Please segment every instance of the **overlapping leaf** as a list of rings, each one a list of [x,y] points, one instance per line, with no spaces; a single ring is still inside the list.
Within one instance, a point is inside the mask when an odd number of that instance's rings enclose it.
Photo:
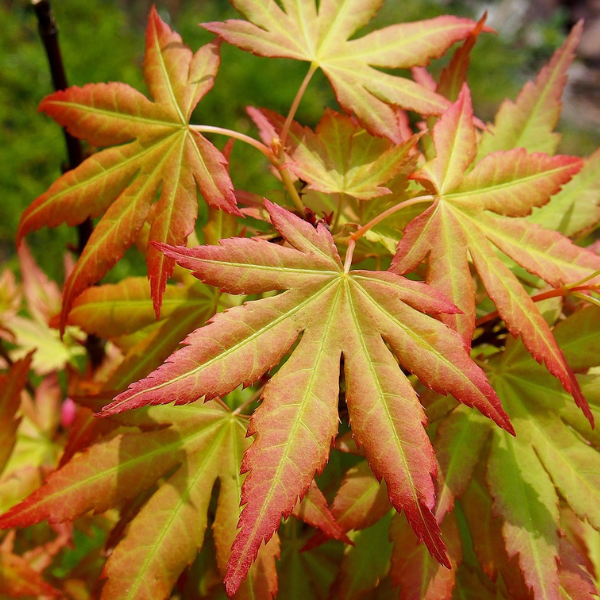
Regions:
[[[223,155],[201,135],[188,127],[189,117],[200,99],[211,89],[220,63],[218,43],[206,44],[194,54],[182,42],[180,36],[167,26],[153,9],[146,34],[145,79],[155,103],[123,83],[94,84],[55,93],[45,99],[39,107],[75,135],[85,139],[95,146],[115,146],[90,157],[76,169],[65,174],[27,209],[20,222],[19,238],[45,225],[54,226],[64,222],[73,225],[104,214],[65,286],[62,319],[62,327],[74,298],[92,283],[100,279],[122,256],[146,221],[150,223],[150,240],[176,244],[183,244],[193,229],[197,213],[197,187],[210,205],[239,215]],[[155,309],[158,314],[165,285],[174,263],[151,246],[146,253]]]
[[[567,79],[567,71],[575,56],[575,51],[579,43],[584,21],[580,21],[573,29],[564,44],[554,54],[549,64],[542,69],[534,82],[528,82],[520,92],[515,102],[505,99],[496,116],[495,121],[483,134],[477,153],[478,160],[493,152],[510,150],[519,147],[525,148],[529,152],[544,152],[553,155],[560,140],[560,135],[554,131],[560,117],[561,109],[561,98]]]
[[[165,291],[161,316],[158,322],[153,311],[150,287],[146,279],[139,277],[129,277],[116,284],[108,284],[91,288],[82,293],[75,302],[68,318],[68,324],[77,325],[88,333],[99,335],[110,339],[131,334],[171,319],[172,314],[184,312],[188,309],[195,309],[211,316],[216,312],[218,296],[212,288],[197,282],[193,285],[168,285]]]
[[[585,159],[585,163],[580,172],[575,175],[545,206],[535,210],[527,218],[530,222],[538,224],[545,228],[555,230],[567,236],[573,236],[597,224],[600,220],[600,150],[596,150],[589,158]]]
[[[577,516],[600,530],[597,507],[600,502],[600,455],[597,449],[600,438],[573,404],[558,382],[533,360],[522,344],[511,339],[505,352],[490,364],[491,379],[515,426],[517,437],[513,438],[482,422],[482,426],[492,433],[486,477],[493,502],[491,506],[488,491],[472,481],[462,504],[470,524],[476,552],[487,575],[494,579],[500,566],[505,580],[509,581],[511,566],[502,557],[490,512],[501,518],[504,543],[509,557],[516,557],[525,583],[535,598],[558,598],[562,577],[580,577],[572,570],[564,574],[560,565],[564,552],[560,538],[559,492]],[[586,329],[581,324],[591,318],[597,319],[599,309],[592,307],[576,313],[557,327],[557,338],[572,341],[564,349],[568,359],[587,367],[600,362],[598,355],[593,356],[584,349],[592,337],[597,345],[600,336],[597,326]],[[453,470],[451,463],[442,460],[441,468],[447,480],[466,481],[473,476],[474,465],[481,452],[480,447],[454,446],[454,452],[464,457],[460,476],[451,477]],[[595,417],[600,416],[597,374],[580,375],[582,387]],[[458,411],[453,417],[454,423],[445,428],[457,430],[468,426],[467,418]],[[457,484],[457,495],[462,495],[466,486]],[[590,585],[582,574],[582,586]],[[441,498],[449,495],[442,487]]]
[[[389,572],[392,547],[389,534],[392,512],[389,512],[370,526],[359,531],[352,532],[350,535],[354,545],[346,547],[339,574],[337,585],[334,589],[336,597],[357,600],[363,597],[366,592],[374,589]]]
[[[419,137],[413,136],[401,144],[394,144],[386,139],[371,135],[350,117],[327,109],[314,132],[309,128],[293,122],[289,131],[286,145],[290,158],[285,164],[296,176],[307,183],[307,189],[320,191],[329,194],[344,194],[360,200],[371,200],[391,193],[390,189],[385,186],[411,157],[410,153]],[[267,119],[274,131],[280,132],[284,124],[284,118],[270,111],[249,108],[248,112],[262,131],[261,137],[265,140],[263,118]]]
[[[116,285],[107,285],[90,288],[78,297],[69,316],[69,323],[77,324],[88,333],[95,333],[110,338],[124,353],[123,359],[102,385],[103,397],[109,392],[113,394],[124,390],[131,382],[146,376],[161,364],[179,345],[188,334],[204,324],[217,310],[219,295],[215,289],[197,282],[190,286],[167,286],[161,317],[158,321],[154,317],[148,282],[140,278],[129,278]]]
[[[152,409],[147,416],[139,415],[133,421],[144,425],[147,431],[118,433],[99,441],[50,476],[44,485],[21,504],[15,507],[0,519],[1,527],[25,526],[47,519],[52,522],[70,520],[88,511],[102,512],[113,506],[147,493],[150,497],[130,523],[127,534],[118,544],[105,566],[104,575],[107,579],[101,598],[159,599],[168,597],[179,574],[194,558],[203,541],[212,488],[218,478],[221,484],[214,525],[218,565],[225,566],[235,534],[239,508],[241,481],[239,470],[242,454],[248,443],[245,437],[245,422],[217,406],[197,404],[178,409],[163,407]],[[274,539],[262,552],[238,597],[270,599],[276,590],[274,557],[278,544]],[[152,490],[163,476],[166,482]]]
[[[321,68],[331,82],[339,102],[345,110],[355,113],[363,125],[372,132],[400,142],[395,129],[389,126],[396,121],[394,111],[390,104],[417,111],[423,114],[439,114],[449,105],[445,98],[408,79],[382,72],[376,68],[392,69],[426,65],[432,58],[439,57],[455,42],[466,37],[476,24],[472,21],[449,16],[411,23],[392,25],[352,40],[348,40],[355,32],[371,20],[383,3],[383,0],[322,0],[317,8],[315,0],[284,0],[283,9],[273,0],[232,0],[232,4],[248,21],[233,20],[202,24],[205,28],[233,44],[262,56],[282,57],[305,61]]]
[[[32,360],[32,352],[23,359],[14,363],[9,371],[0,375],[0,473],[3,471],[7,461],[13,449],[16,439],[16,431],[19,424],[20,420],[15,417],[20,407],[20,401],[21,393],[25,386],[29,370]]]
[[[44,580],[43,576],[36,570],[31,565],[28,560],[18,555],[0,549],[0,594],[6,598],[58,598],[63,597],[60,591],[54,588]]]
[[[338,382],[341,354],[345,359],[346,396],[354,438],[362,445],[376,477],[386,479],[391,504],[404,511],[416,533],[440,562],[448,564],[437,524],[431,513],[434,501],[432,476],[436,468],[428,439],[423,429],[423,413],[413,389],[399,368],[392,351],[406,368],[418,375],[425,384],[477,408],[507,430],[513,430],[482,371],[470,359],[457,334],[419,310],[436,314],[456,311],[437,291],[388,272],[344,271],[329,231],[320,224],[317,229],[277,205],[266,203],[274,225],[292,248],[271,244],[263,240],[235,238],[222,241],[221,247],[207,246],[193,249],[161,247],[163,251],[204,281],[231,293],[257,293],[286,288],[288,292],[226,311],[213,318],[211,324],[194,332],[185,341],[186,347],[146,379],[131,386],[102,412],[107,415],[145,405],[172,402],[181,404],[228,393],[241,384],[249,385],[278,363],[300,336],[300,341],[291,356],[265,388],[262,407],[253,415],[249,432],[259,435],[244,458],[243,469],[250,472],[243,488],[242,529],[235,543],[227,577],[229,592],[235,591],[244,577],[262,541],[269,538],[309,486],[316,471],[324,467],[337,427]]]
[[[554,131],[560,117],[561,99],[567,80],[567,71],[575,56],[575,51],[581,36],[583,22],[579,22],[573,29],[564,44],[554,54],[550,63],[541,70],[536,80],[525,85],[514,103],[507,99],[499,110],[494,123],[483,133],[477,156],[478,160],[493,152],[522,146],[529,152],[542,151],[553,155],[560,140],[560,134]],[[598,205],[598,191],[600,187],[599,163],[600,156],[597,151],[591,156],[582,169],[570,182],[543,207],[535,208],[527,220],[570,236],[600,221],[600,209]]]
[[[583,278],[600,267],[600,258],[588,250],[578,247],[558,233],[545,230],[523,219],[510,218],[527,216],[534,207],[544,205],[581,167],[581,159],[564,156],[550,156],[540,153],[529,154],[521,148],[492,153],[476,164],[470,172],[477,150],[476,135],[469,91],[465,85],[458,100],[440,119],[432,132],[437,156],[413,175],[434,193],[434,203],[406,228],[391,269],[399,274],[411,271],[429,254],[427,281],[456,303],[464,314],[442,316],[442,320],[458,330],[466,344],[470,343],[475,321],[475,292],[469,265],[471,260],[500,315],[513,335],[521,335],[524,343],[536,360],[545,362],[548,369],[558,378],[591,420],[591,415],[574,376],[539,311],[523,287],[497,255],[498,249],[529,271],[555,287]]]
[[[462,550],[461,539],[454,515],[450,514],[442,522],[441,528],[447,543],[452,569],[446,569],[434,561],[426,551],[423,545],[418,543],[410,533],[405,520],[399,515],[395,515],[391,525],[390,538],[393,543],[393,550],[391,560],[391,573],[394,584],[400,587],[400,600],[411,600],[416,597],[425,600],[436,600],[449,599],[456,584],[456,570],[462,559]]]

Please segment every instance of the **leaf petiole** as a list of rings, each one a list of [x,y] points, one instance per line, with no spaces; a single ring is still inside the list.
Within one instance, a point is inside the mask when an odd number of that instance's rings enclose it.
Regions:
[[[301,213],[304,217],[304,206],[301,199],[281,158],[276,156],[270,148],[261,142],[245,134],[224,128],[214,126],[200,125],[190,125],[189,128],[200,133],[211,133],[228,136],[246,143],[254,147],[263,153],[273,166],[277,168],[281,175],[281,179],[295,206]]]
[[[280,135],[281,148],[280,153],[283,155],[286,139],[293,120],[301,100],[313,75],[319,67],[318,63],[312,62],[308,71],[294,99]]]
[[[534,302],[539,302],[547,299],[564,296],[571,294],[597,305],[599,305],[598,300],[577,292],[586,291],[598,291],[600,284],[579,285],[575,284],[568,284],[561,287],[538,294],[531,297]],[[497,310],[480,318],[476,322],[476,328],[500,316]],[[593,275],[582,280],[584,282],[596,276],[595,272]]]
[[[432,195],[427,195],[425,196],[420,196],[407,200],[396,205],[379,214],[373,219],[361,227],[355,232],[351,236],[355,242],[359,239],[368,231],[373,227],[391,215],[409,206],[419,203],[433,201],[436,197]]]
[[[236,408],[232,413],[234,415],[240,415],[241,412],[259,398],[262,393],[264,386],[260,386],[250,397]]]
[[[237,139],[255,147],[265,155],[273,165],[278,165],[277,160],[271,149],[261,142],[245,134],[232,130],[215,126],[201,125],[189,125],[189,129],[202,133],[212,133],[226,136]]]

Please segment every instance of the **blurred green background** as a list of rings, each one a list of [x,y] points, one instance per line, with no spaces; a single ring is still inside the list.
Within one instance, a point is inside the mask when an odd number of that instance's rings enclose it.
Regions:
[[[38,102],[52,90],[46,56],[38,36],[35,16],[29,2],[0,0],[0,165],[0,260],[14,267],[14,237],[21,212],[59,176],[67,156],[61,131],[53,121],[37,112]],[[537,71],[564,39],[572,15],[550,3],[538,3],[534,13],[522,14],[523,2],[508,1],[486,2],[476,1],[388,0],[368,30],[397,22],[424,19],[447,13],[479,18],[486,7],[490,13],[490,21],[500,35],[481,35],[473,55],[470,83],[478,116],[490,120],[504,97],[514,98],[521,85]],[[145,92],[141,71],[146,19],[151,2],[136,0],[55,0],[53,4],[67,76],[71,85],[82,85],[89,82],[123,81]],[[201,102],[194,116],[193,122],[233,128],[251,135],[256,135],[244,108],[249,105],[270,108],[285,115],[307,68],[305,63],[260,58],[223,44],[222,66],[213,89]],[[157,0],[158,11],[194,50],[210,39],[210,35],[198,26],[198,22],[234,18],[238,15],[225,0]],[[232,164],[232,177],[237,187],[259,193],[267,193],[278,184],[269,174],[263,156],[253,149],[236,143]],[[28,240],[43,269],[57,279],[62,279],[62,257],[66,245],[76,243],[76,231],[60,227],[52,230],[44,229],[28,236]],[[334,97],[324,77],[320,73],[311,83],[297,116],[302,123],[314,125],[325,106],[336,106]],[[599,128],[585,123],[566,123],[563,151],[580,154],[590,153],[600,142]],[[142,262],[131,251],[108,277],[114,281],[134,272],[144,272]],[[215,144],[222,146],[225,139],[213,138]]]

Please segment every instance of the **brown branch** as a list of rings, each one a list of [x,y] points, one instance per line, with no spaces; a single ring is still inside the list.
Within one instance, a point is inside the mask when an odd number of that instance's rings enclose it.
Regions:
[[[52,12],[50,0],[31,0],[38,22],[38,30],[47,54],[54,89],[57,91],[66,89],[68,85],[58,39],[58,28]],[[68,154],[68,164],[64,171],[72,170],[81,164],[85,158],[80,140],[70,134],[64,127],[63,132]],[[87,335],[85,346],[89,356],[93,371],[100,365],[104,357],[104,343],[100,338],[94,335]],[[77,254],[81,255],[93,231],[92,220],[88,218],[77,226],[78,236]]]

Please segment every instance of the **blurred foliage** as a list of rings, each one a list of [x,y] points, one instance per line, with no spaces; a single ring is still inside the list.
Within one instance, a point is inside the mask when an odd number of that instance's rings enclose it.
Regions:
[[[37,113],[37,104],[52,88],[46,56],[37,34],[36,19],[27,1],[0,0],[0,122],[4,142],[0,146],[0,256],[14,261],[13,239],[21,212],[58,177],[66,155],[61,131],[51,120]],[[518,29],[504,28],[493,20],[500,2],[423,0],[413,1],[388,0],[376,18],[365,31],[397,22],[424,19],[447,13],[479,18],[485,7],[489,8],[491,21],[501,35],[482,35],[474,51],[470,79],[476,109],[482,118],[490,118],[503,98],[513,98],[525,80],[538,70],[564,38],[566,15],[558,11],[550,21],[529,23]],[[82,85],[88,82],[122,81],[145,92],[141,70],[145,19],[150,3],[145,1],[89,0],[62,0],[53,4],[67,76],[71,85]],[[285,115],[307,68],[305,64],[294,61],[259,58],[224,44],[222,48],[222,66],[214,88],[200,104],[193,118],[195,122],[231,128],[255,136],[253,126],[245,111],[247,105],[267,107]],[[212,36],[198,26],[198,22],[234,18],[238,15],[226,0],[157,0],[159,12],[194,50]],[[232,156],[231,171],[236,187],[265,195],[279,188],[260,152],[236,142]],[[43,230],[29,236],[30,244],[43,269],[57,279],[62,278],[62,254],[66,246],[76,242],[76,232],[65,227]],[[314,125],[325,106],[336,106],[335,98],[322,74],[316,74],[300,107],[297,118],[305,124]],[[119,279],[141,269],[141,260],[130,251],[109,279]],[[577,143],[569,144],[569,152],[590,151],[577,134]],[[222,147],[226,140],[215,136],[212,141]],[[443,60],[433,70],[442,68]]]

